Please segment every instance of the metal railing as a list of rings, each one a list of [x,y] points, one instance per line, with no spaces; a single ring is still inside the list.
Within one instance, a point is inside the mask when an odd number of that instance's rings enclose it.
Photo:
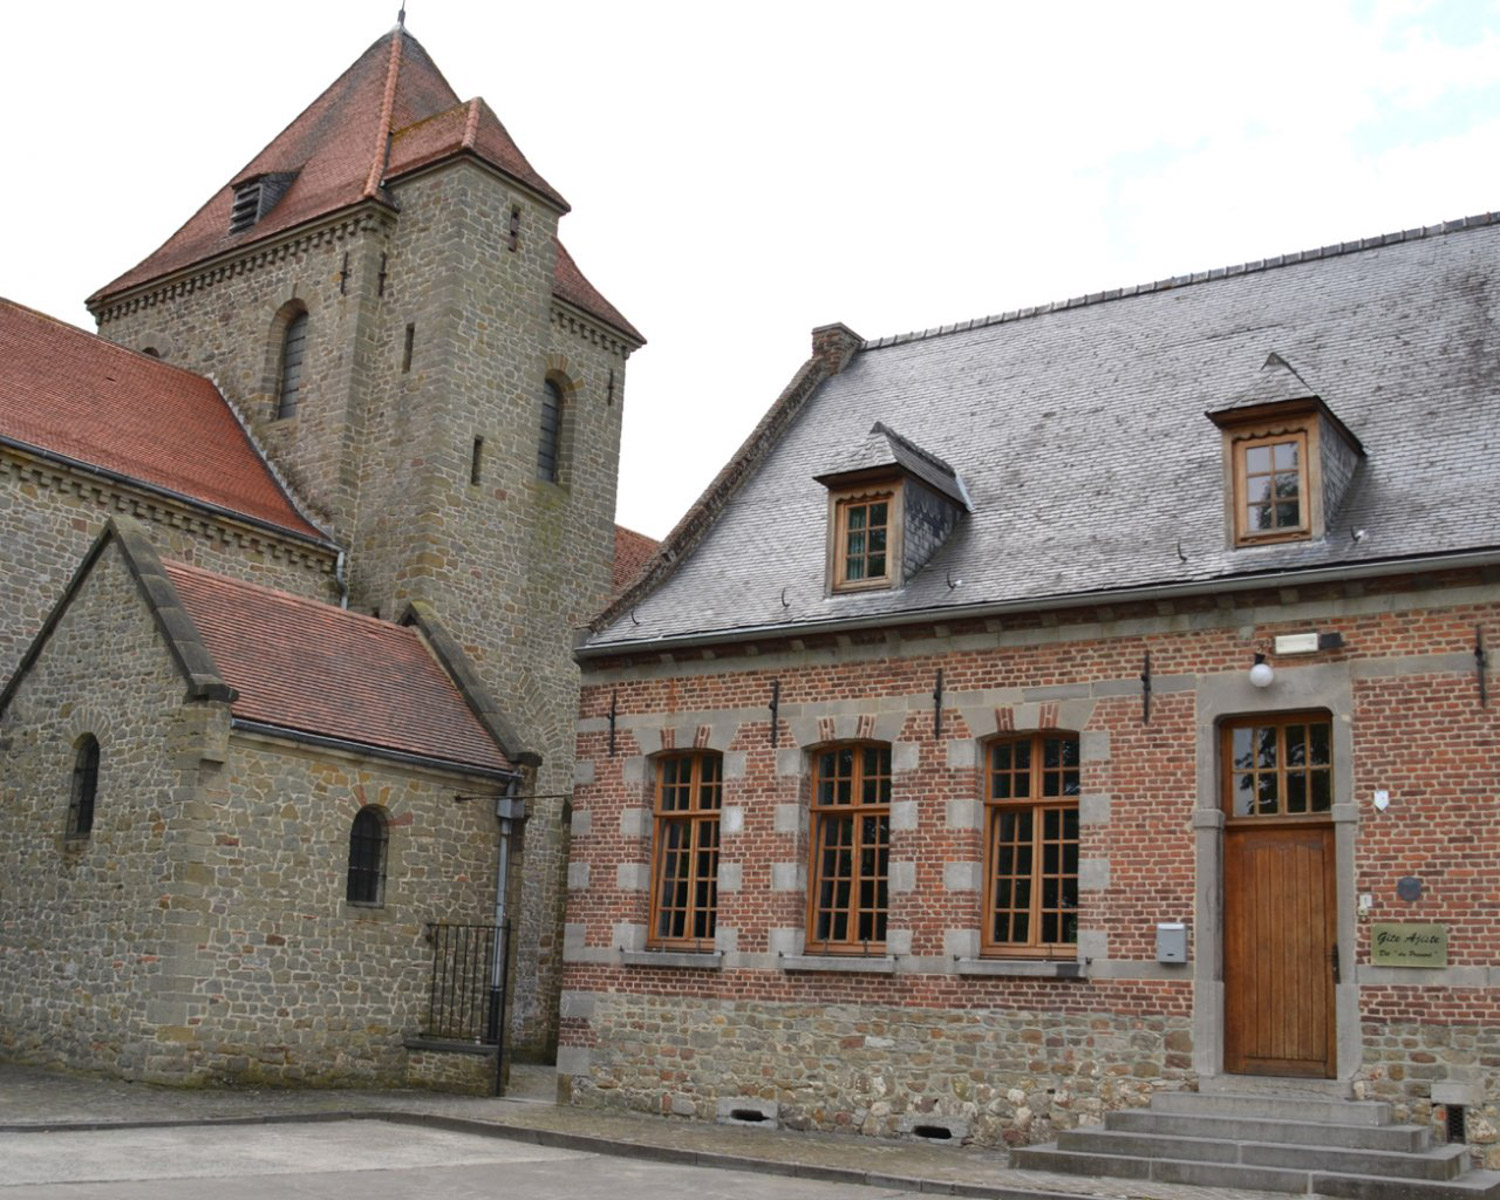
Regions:
[[[502,1045],[501,1022],[508,982],[508,956],[509,922],[499,926],[428,923],[427,937],[434,949],[426,1024],[422,1036],[438,1040],[465,1041],[483,1045]]]

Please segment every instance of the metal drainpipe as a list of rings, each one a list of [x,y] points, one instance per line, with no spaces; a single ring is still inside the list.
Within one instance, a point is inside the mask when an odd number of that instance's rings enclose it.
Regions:
[[[525,801],[516,794],[521,781],[518,776],[510,781],[505,795],[496,798],[496,814],[500,830],[496,884],[494,944],[492,958],[489,1003],[489,1032],[496,1049],[494,1095],[501,1096],[503,1087],[505,1036],[504,1004],[508,948],[507,903],[508,870],[513,823],[526,820]]]

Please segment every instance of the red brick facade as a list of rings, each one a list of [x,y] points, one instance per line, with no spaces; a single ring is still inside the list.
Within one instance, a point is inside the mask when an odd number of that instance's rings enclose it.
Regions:
[[[1500,833],[1492,801],[1500,786],[1495,709],[1482,703],[1475,637],[1500,638],[1500,591],[1486,574],[1458,573],[1233,593],[827,635],[586,661],[579,730],[560,1065],[578,1099],[714,1120],[758,1111],[789,1126],[897,1135],[924,1121],[980,1142],[1027,1142],[1225,1070],[1220,725],[1235,716],[1312,711],[1331,727],[1337,962],[1330,1075],[1421,1120],[1445,1102],[1492,1107],[1500,1093],[1500,1017],[1488,975],[1496,954],[1500,885],[1491,866]],[[1046,729],[1076,731],[1081,749],[1076,953],[1050,959],[982,957],[984,747],[997,736]],[[808,957],[810,774],[813,748],[854,738],[890,745],[892,767],[887,944],[851,958]],[[650,948],[655,755],[695,745],[724,755],[715,955],[675,955]],[[1368,934],[1374,922],[1435,923],[1447,929],[1446,967],[1372,966]],[[1277,634],[1340,633],[1342,646],[1298,655],[1270,653]],[[1157,925],[1188,925],[1188,963],[1157,962]],[[1255,653],[1268,653],[1277,678],[1262,690],[1246,680]],[[1397,881],[1421,880],[1420,898],[1399,898]]]

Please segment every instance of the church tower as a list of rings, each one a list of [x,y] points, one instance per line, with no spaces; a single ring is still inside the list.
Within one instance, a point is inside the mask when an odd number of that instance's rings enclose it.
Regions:
[[[400,26],[377,42],[152,255],[89,298],[102,336],[214,378],[273,462],[346,556],[342,597],[354,609],[395,620],[409,601],[425,601],[462,642],[529,749],[542,756],[533,791],[554,798],[572,790],[578,670],[571,657],[573,634],[607,599],[626,359],[645,339],[584,277],[556,235],[569,204],[529,163],[483,99],[461,101],[419,43]],[[518,960],[528,964],[514,996],[516,1049],[541,1054],[555,1043],[566,845],[561,799],[533,803],[525,834],[526,896],[516,927]]]

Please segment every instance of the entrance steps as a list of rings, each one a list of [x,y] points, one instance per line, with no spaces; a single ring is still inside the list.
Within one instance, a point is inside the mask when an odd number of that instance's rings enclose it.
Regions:
[[[1500,1200],[1500,1172],[1472,1169],[1467,1145],[1434,1146],[1427,1126],[1392,1124],[1388,1105],[1295,1086],[1279,1095],[1263,1084],[1249,1091],[1227,1091],[1216,1080],[1212,1091],[1157,1093],[1149,1108],[1108,1112],[1103,1125],[1061,1132],[1054,1143],[1012,1150],[1011,1165],[1023,1169],[1368,1200]]]

